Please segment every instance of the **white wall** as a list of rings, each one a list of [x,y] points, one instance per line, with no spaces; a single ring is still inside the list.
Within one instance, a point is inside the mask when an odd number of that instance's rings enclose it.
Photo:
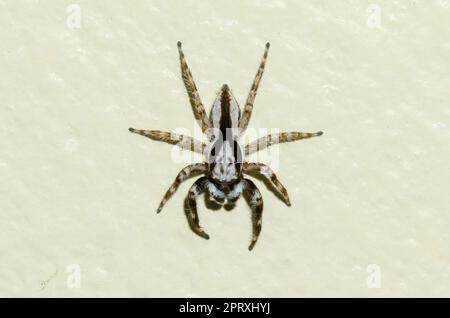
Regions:
[[[0,296],[179,296],[252,296],[256,297],[347,296],[450,296],[449,213],[450,171],[449,167],[450,1],[379,1],[368,11],[370,1],[222,1],[77,1],[81,9],[81,28],[67,27],[69,1],[36,2],[9,0],[0,2],[0,279]],[[182,127],[195,131],[192,114],[180,76],[176,43],[180,39],[205,104],[209,106],[222,83],[229,83],[239,101],[243,104],[267,40],[272,42],[267,67],[256,101],[251,126],[306,131],[324,130],[323,137],[281,145],[279,177],[290,192],[292,206],[288,208],[257,180],[265,200],[263,231],[253,253],[247,250],[251,235],[250,210],[243,199],[232,212],[208,210],[199,199],[200,221],[211,237],[208,242],[194,235],[188,227],[181,204],[194,178],[184,183],[159,216],[155,212],[162,196],[184,164],[171,162],[171,146],[128,133],[128,127],[169,130]],[[67,288],[68,265],[77,264],[81,270],[81,288]],[[373,264],[381,271],[381,288],[368,288],[368,265]],[[379,28],[373,28],[377,9],[381,9]]]

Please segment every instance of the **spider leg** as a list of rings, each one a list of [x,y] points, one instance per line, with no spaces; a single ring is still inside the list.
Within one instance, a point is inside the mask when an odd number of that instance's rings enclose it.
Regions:
[[[207,171],[207,163],[198,163],[192,164],[187,166],[180,171],[176,177],[174,181],[170,187],[166,192],[157,210],[157,213],[160,213],[163,207],[175,192],[178,188],[181,183],[187,179],[191,177]]]
[[[262,150],[271,146],[271,145],[288,142],[320,136],[324,133],[320,131],[315,133],[295,132],[285,132],[267,135],[256,140],[250,143],[245,146],[245,155],[249,155],[255,152]]]
[[[144,130],[129,128],[129,131],[149,138],[158,141],[160,141],[175,145],[185,150],[188,150],[202,154],[203,154],[207,146],[204,143],[189,136],[167,132],[156,130]]]
[[[182,78],[187,91],[192,108],[196,119],[199,120],[199,124],[203,132],[212,127],[209,119],[207,116],[199,94],[194,80],[191,72],[187,64],[186,59],[183,52],[181,42],[177,43],[178,48],[179,56],[181,67]]]
[[[270,167],[264,164],[260,163],[248,163],[244,163],[242,168],[244,173],[248,174],[253,172],[258,174],[266,178],[271,181],[277,190],[281,195],[286,205],[289,206],[291,205],[289,197],[286,189],[283,185],[279,180],[276,175]]]
[[[186,198],[185,205],[185,213],[189,223],[189,225],[193,232],[205,239],[209,239],[209,235],[205,232],[199,224],[199,219],[197,211],[196,200],[199,195],[204,192],[209,181],[206,177],[202,177],[197,180],[194,183],[191,187]]]
[[[248,248],[251,251],[254,247],[257,241],[261,231],[262,225],[263,200],[260,192],[256,186],[252,181],[248,179],[244,179],[244,190],[247,195],[247,199],[250,206],[252,210],[252,224],[253,232],[252,239],[251,243]]]
[[[246,102],[242,116],[239,122],[239,127],[243,132],[247,128],[253,109],[253,105],[256,95],[264,70],[270,45],[271,44],[267,43],[263,57],[260,63],[259,68],[255,77],[249,93]]]

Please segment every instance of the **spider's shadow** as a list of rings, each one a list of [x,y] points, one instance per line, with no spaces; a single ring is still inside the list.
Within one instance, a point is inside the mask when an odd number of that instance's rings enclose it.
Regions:
[[[204,201],[205,205],[208,209],[215,210],[215,211],[220,210],[222,206],[221,205],[210,198],[210,194],[207,192],[205,192],[203,198],[204,196]]]

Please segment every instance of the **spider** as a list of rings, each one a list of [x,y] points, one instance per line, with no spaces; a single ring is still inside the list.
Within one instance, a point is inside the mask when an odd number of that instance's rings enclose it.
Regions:
[[[191,230],[204,239],[209,239],[209,235],[204,231],[199,222],[196,200],[200,194],[205,193],[216,202],[223,206],[233,206],[243,192],[252,212],[252,238],[248,250],[253,249],[261,232],[262,224],[263,200],[260,192],[254,183],[243,175],[251,174],[258,175],[274,186],[287,206],[291,205],[287,191],[270,167],[262,163],[244,161],[243,158],[255,152],[269,147],[274,144],[294,141],[323,135],[321,131],[313,133],[295,132],[283,132],[275,134],[270,134],[249,143],[242,149],[239,142],[249,123],[255,98],[264,70],[270,45],[266,44],[264,53],[246,101],[242,115],[240,108],[229,86],[225,84],[221,87],[214,102],[209,117],[206,113],[191,72],[186,61],[181,42],[177,42],[182,77],[196,120],[209,141],[209,145],[188,136],[155,130],[144,130],[129,128],[129,131],[156,140],[176,145],[184,149],[204,154],[206,161],[188,165],[179,172],[174,181],[163,197],[157,210],[158,214],[183,181],[196,175],[204,175],[193,183],[188,192],[185,202],[185,213]]]

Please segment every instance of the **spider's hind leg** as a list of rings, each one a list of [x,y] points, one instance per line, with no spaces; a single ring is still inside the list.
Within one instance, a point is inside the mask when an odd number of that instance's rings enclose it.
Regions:
[[[182,79],[186,88],[188,95],[194,114],[195,118],[199,121],[199,124],[203,132],[206,132],[212,126],[207,116],[199,94],[194,80],[190,69],[188,65],[183,51],[181,42],[178,42],[177,45],[178,49],[181,68]]]
[[[202,177],[197,180],[194,183],[191,187],[186,198],[185,203],[185,213],[188,220],[189,225],[193,232],[205,239],[209,239],[209,235],[203,230],[199,223],[199,219],[197,211],[197,207],[196,200],[198,196],[204,192],[207,186],[210,181],[206,177]]]
[[[259,85],[263,75],[270,45],[269,43],[266,43],[266,46],[264,54],[259,66],[257,73],[255,76],[254,80],[248,95],[244,108],[244,110],[239,122],[239,126],[242,130],[246,129],[249,123],[253,108],[254,101],[256,96]]]

